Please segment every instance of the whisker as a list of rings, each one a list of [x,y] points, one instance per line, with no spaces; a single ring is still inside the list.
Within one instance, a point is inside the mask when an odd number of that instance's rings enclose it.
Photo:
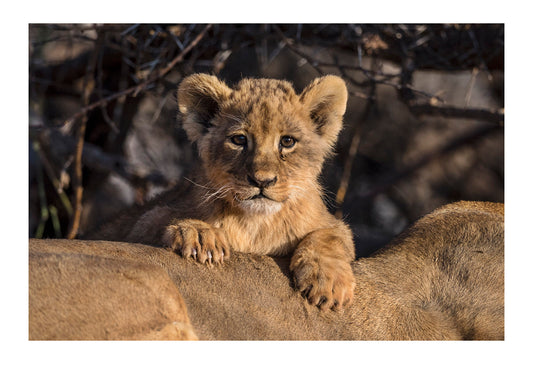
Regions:
[[[230,191],[230,187],[226,185],[225,185],[212,192],[208,193],[205,194],[202,201],[202,204],[206,204],[212,201],[213,200],[222,198]]]
[[[208,190],[212,190],[216,189],[214,187],[210,187],[202,185],[186,177],[184,177],[184,179],[197,186]]]
[[[226,185],[223,186],[218,188],[202,185],[186,177],[185,178],[185,179],[198,187],[199,187],[204,189],[208,191],[204,194],[201,204],[206,204],[215,199],[219,199],[223,197],[230,191],[230,188]]]

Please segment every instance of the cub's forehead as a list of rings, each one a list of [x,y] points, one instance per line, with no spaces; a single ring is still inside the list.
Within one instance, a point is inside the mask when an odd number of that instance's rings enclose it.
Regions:
[[[267,79],[243,79],[234,87],[234,94],[238,95],[253,96],[259,96],[263,94],[275,94],[278,96],[283,96],[287,100],[293,97],[297,97],[291,83],[283,80]]]
[[[221,116],[237,121],[238,120],[249,127],[255,128],[256,126],[269,127],[267,128],[279,127],[284,128],[297,126],[305,116],[299,97],[295,92],[291,84],[285,81],[269,79],[244,79],[235,86],[225,103],[221,107]]]

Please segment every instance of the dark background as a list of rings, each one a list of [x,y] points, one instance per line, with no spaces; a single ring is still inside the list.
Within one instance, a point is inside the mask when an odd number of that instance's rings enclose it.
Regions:
[[[504,26],[484,24],[379,25],[291,24],[152,25],[32,24],[29,28],[29,145],[29,237],[79,237],[129,206],[144,203],[158,193],[181,183],[195,156],[179,125],[176,97],[177,86],[183,77],[196,72],[214,73],[231,84],[245,77],[266,77],[290,80],[299,92],[316,76],[335,73],[346,80],[350,94],[344,128],[339,138],[335,157],[325,165],[322,180],[328,192],[326,200],[331,210],[350,224],[355,234],[358,256],[364,256],[382,246],[416,219],[441,205],[458,200],[480,200],[504,202],[504,139],[503,112]]]

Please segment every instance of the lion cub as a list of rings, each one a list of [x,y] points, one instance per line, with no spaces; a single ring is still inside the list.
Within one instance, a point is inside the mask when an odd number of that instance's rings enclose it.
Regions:
[[[355,257],[352,233],[347,225],[330,214],[322,201],[322,192],[318,179],[324,160],[331,152],[342,125],[342,118],[346,109],[347,91],[343,80],[333,75],[316,79],[298,96],[289,82],[269,79],[243,79],[232,89],[212,75],[196,74],[184,79],[178,88],[178,105],[183,117],[183,126],[191,142],[197,145],[201,167],[190,181],[187,194],[168,193],[139,218],[126,236],[127,241],[164,245],[188,258],[192,258],[201,263],[219,264],[229,257],[232,251],[248,252],[275,256],[292,255],[290,266],[297,288],[312,304],[324,309],[337,308],[350,303],[353,297],[354,279],[350,263]],[[109,235],[114,233],[112,226],[105,231]],[[115,223],[115,228],[124,228],[124,224]]]

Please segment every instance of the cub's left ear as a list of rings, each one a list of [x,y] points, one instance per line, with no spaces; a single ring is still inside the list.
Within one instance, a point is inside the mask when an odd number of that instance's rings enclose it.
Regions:
[[[308,111],[311,118],[315,125],[315,132],[322,136],[329,146],[333,146],[342,127],[342,119],[346,109],[347,98],[348,96],[345,82],[341,78],[332,75],[328,75],[316,79],[304,89],[300,97],[300,101]]]

